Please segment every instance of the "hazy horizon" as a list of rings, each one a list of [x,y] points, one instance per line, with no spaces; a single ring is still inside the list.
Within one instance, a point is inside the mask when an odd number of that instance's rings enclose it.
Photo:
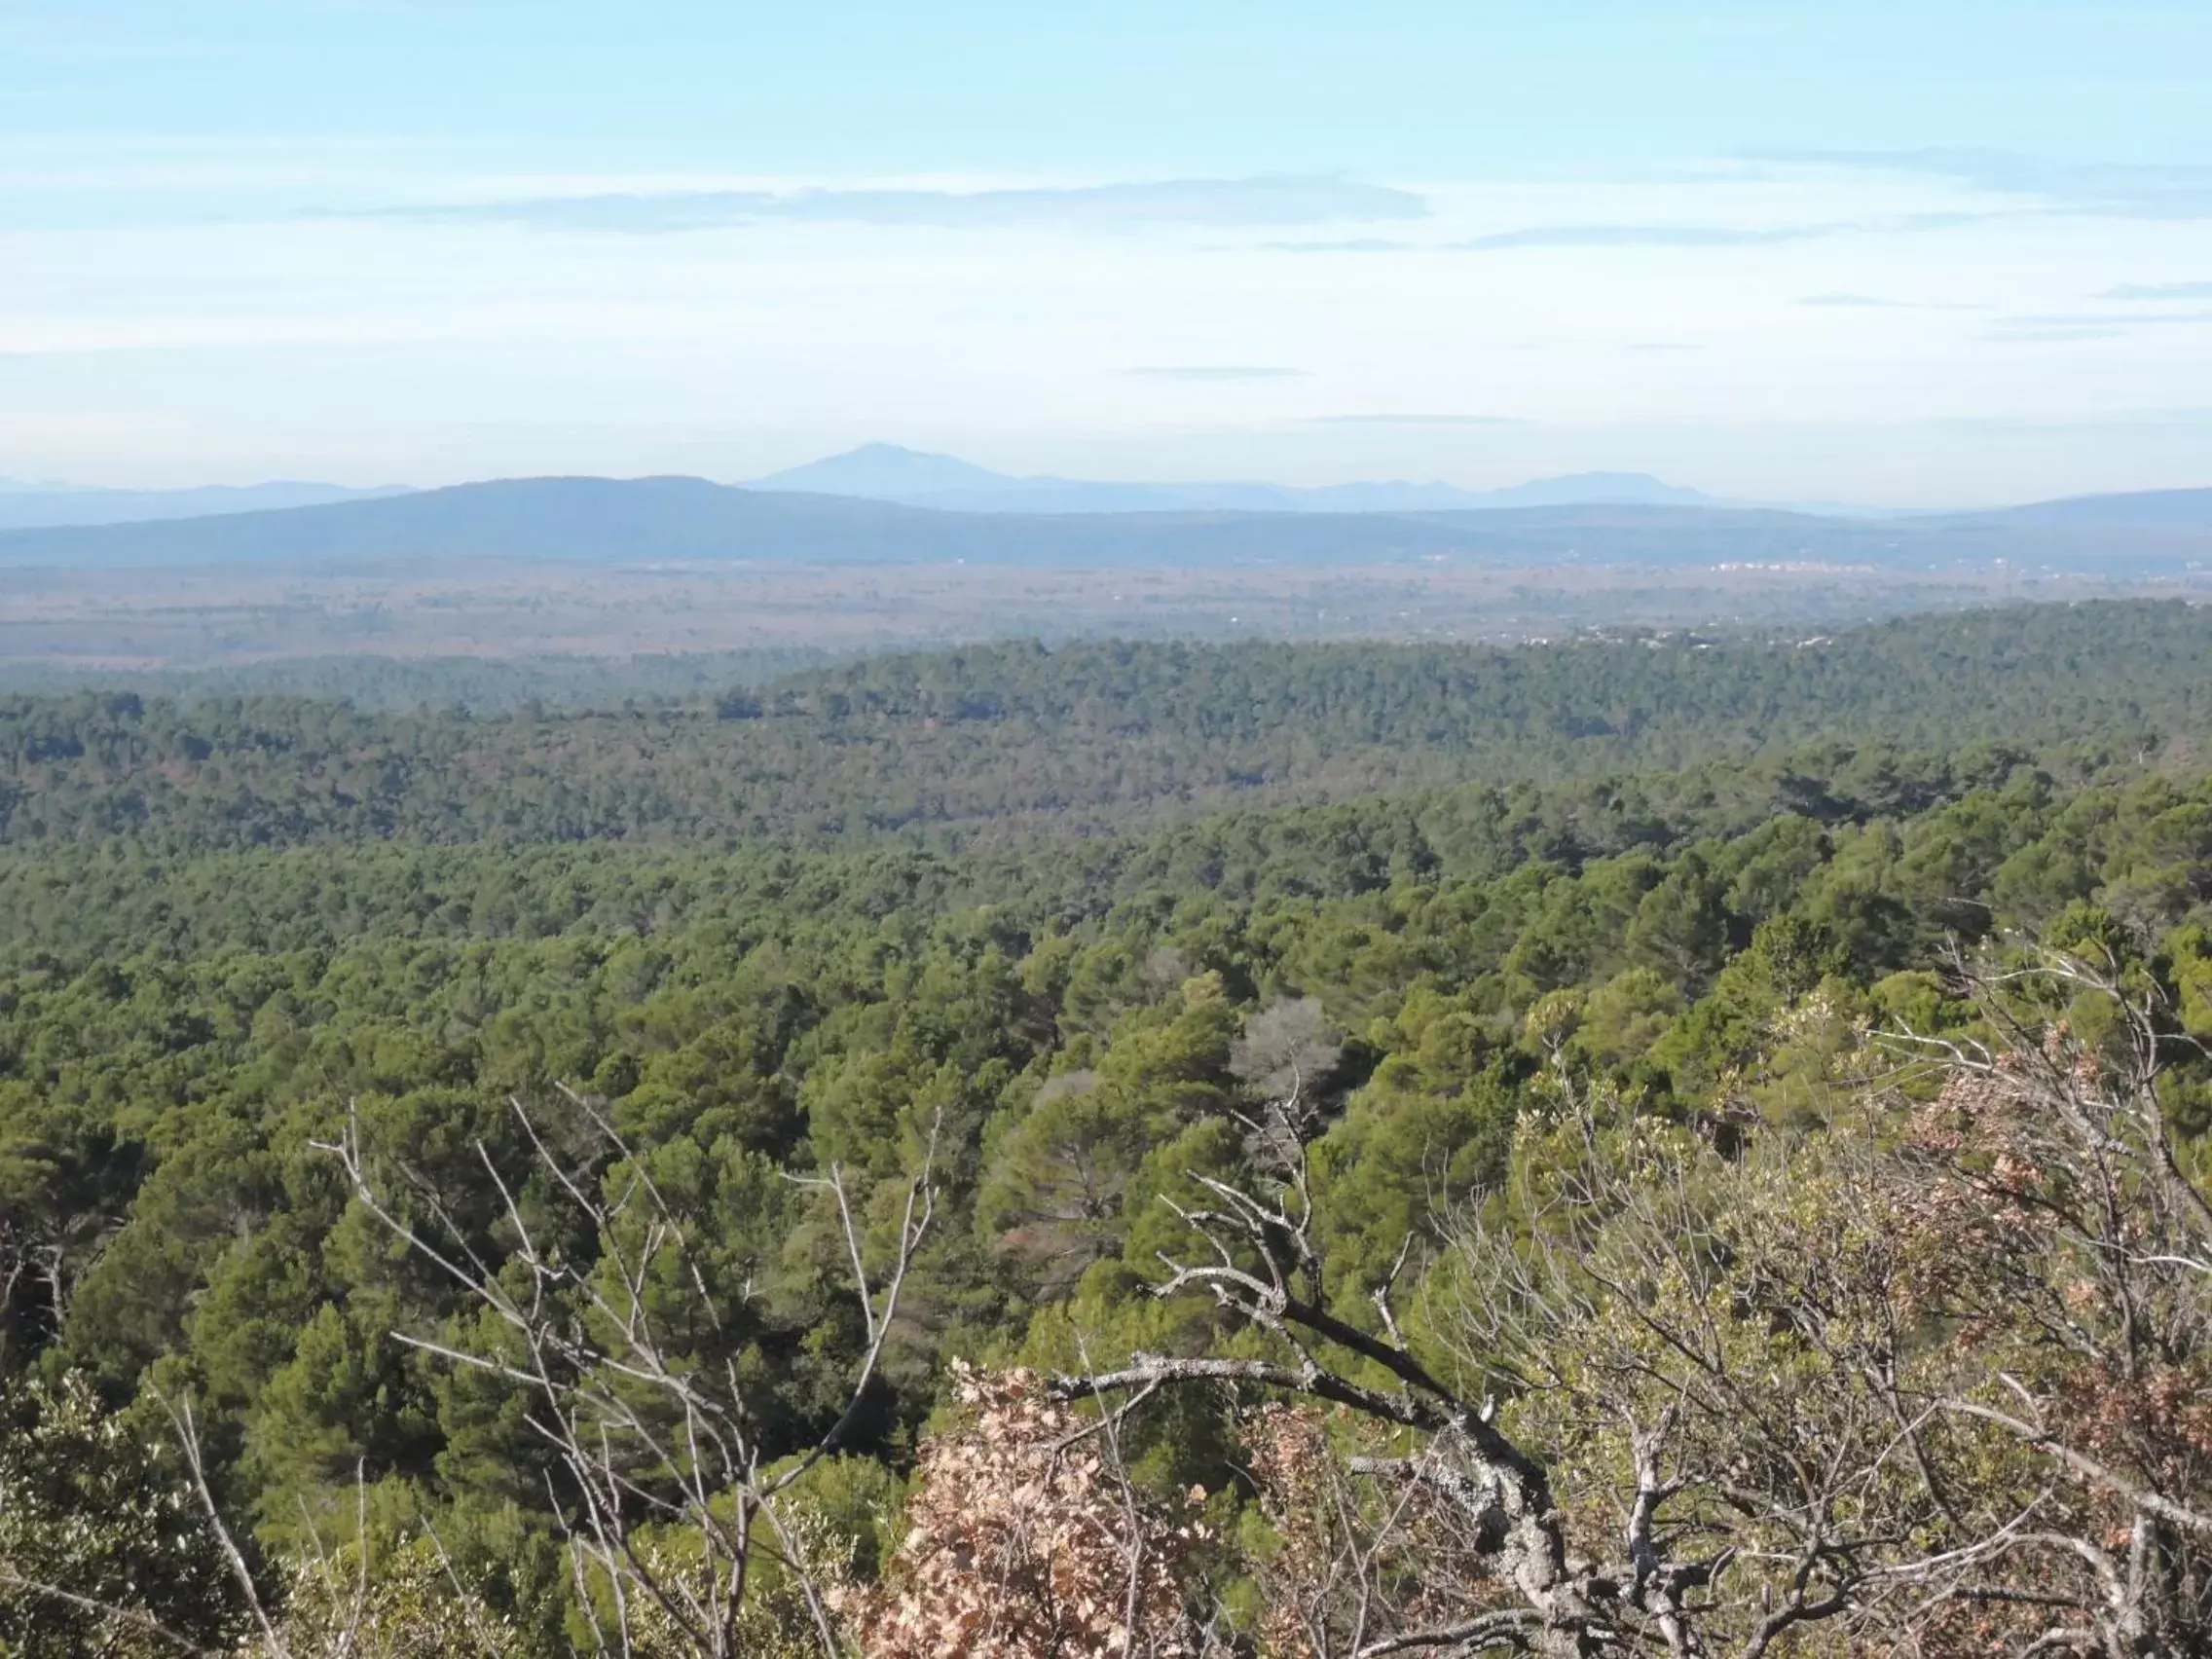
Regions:
[[[308,478],[357,486],[574,472],[752,478],[884,438],[1008,472],[1123,481],[1432,479],[1472,490],[1588,470],[1647,472],[1726,498],[1943,507],[2198,483],[2212,422],[2212,105],[2192,63],[2212,62],[2212,12],[2169,3],[1785,7],[1731,0],[1637,11],[1581,0],[1537,11],[1385,3],[1351,19],[1309,6],[1124,4],[1072,18],[974,0],[910,11],[836,2],[756,18],[685,2],[637,14],[579,1],[289,6],[224,0],[190,10],[92,0],[0,15],[0,475],[138,489]]]
[[[1811,501],[1731,497],[1705,489],[1698,481],[1631,467],[1582,468],[1537,475],[1511,475],[1471,486],[1434,477],[1371,475],[1313,479],[1177,476],[1088,478],[1048,473],[1008,473],[981,467],[968,457],[915,449],[887,440],[873,440],[756,477],[717,477],[688,473],[526,472],[451,477],[428,483],[392,479],[222,477],[182,484],[114,485],[76,479],[0,477],[0,497],[242,498],[225,511],[255,511],[322,502],[325,490],[335,501],[540,477],[613,478],[692,477],[735,489],[805,490],[884,500],[911,499],[930,505],[929,494],[782,482],[785,477],[883,451],[969,467],[1006,482],[1169,490],[1193,487],[1270,489],[1324,495],[1338,485],[1454,489],[1473,498],[1512,498],[1521,492],[1592,480],[1630,480],[1687,496],[1704,496],[1713,506],[1873,514],[1936,510],[1982,511],[2103,494],[2131,494],[2212,488],[2212,469],[2166,485],[2152,484],[2121,492],[2092,491],[1912,504],[1879,500]],[[317,492],[295,500],[261,498],[274,492]],[[940,503],[945,511],[982,510],[965,499]],[[1048,512],[1152,509],[1048,506]],[[1631,501],[1641,498],[1597,494],[1578,499]],[[1327,510],[1409,510],[1403,506],[1346,507]],[[108,521],[88,519],[40,523]]]

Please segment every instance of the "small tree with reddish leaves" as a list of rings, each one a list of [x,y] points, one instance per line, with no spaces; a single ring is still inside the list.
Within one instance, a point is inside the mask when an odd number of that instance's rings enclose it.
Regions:
[[[1129,1483],[1117,1454],[1113,1417],[1086,1419],[1051,1396],[1041,1379],[1027,1371],[989,1375],[955,1365],[961,1420],[925,1443],[901,1543],[880,1587],[840,1598],[843,1620],[866,1659],[1197,1659],[1201,1641],[1186,1612],[1180,1572],[1203,1532],[1194,1519],[1167,1514]]]

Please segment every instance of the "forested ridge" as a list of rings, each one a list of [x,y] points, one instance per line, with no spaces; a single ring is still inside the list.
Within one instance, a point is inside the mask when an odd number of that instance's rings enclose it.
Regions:
[[[18,662],[0,667],[0,686],[9,691],[66,697],[88,690],[203,701],[211,697],[289,696],[345,701],[372,711],[403,712],[426,705],[504,714],[530,705],[563,710],[617,708],[630,701],[707,696],[767,681],[825,660],[830,653],[811,646],[763,646],[747,649],[665,652],[613,657],[568,655],[535,657],[323,655],[285,657],[232,666],[104,671]]]
[[[811,670],[708,707],[484,719],[291,700],[15,699],[0,714],[0,1653],[253,1652],[1108,1654],[2187,1652],[2211,1626],[2203,1174],[2212,1105],[2212,849],[2203,612],[2120,605],[1916,619],[1825,642],[1584,642],[1545,648],[1009,646]]]
[[[1556,779],[1688,766],[1712,757],[1770,756],[1835,741],[1946,752],[1982,739],[2130,753],[2203,728],[2212,666],[2212,611],[2173,603],[2034,608],[1908,619],[1821,640],[1627,638],[1515,648],[1364,645],[1008,645],[805,671],[704,704],[645,703],[610,713],[369,713],[341,702],[282,697],[143,698],[131,692],[0,698],[0,841],[19,844],[126,835],[185,850],[387,837],[437,841],[618,838],[847,841],[880,834],[1040,826],[1062,830],[1135,824],[1209,804],[1336,798],[1475,779]]]

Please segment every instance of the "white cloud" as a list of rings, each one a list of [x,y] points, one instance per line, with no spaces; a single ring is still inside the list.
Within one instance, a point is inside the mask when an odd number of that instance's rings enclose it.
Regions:
[[[1953,312],[1982,310],[1987,308],[1967,302],[1908,300],[1846,292],[1828,292],[1804,296],[1796,302],[1801,306],[1835,310],[1937,311]]]
[[[1757,227],[1681,224],[1620,224],[1531,227],[1491,234],[1442,244],[1451,250],[1500,251],[1523,248],[1584,248],[1637,246],[1691,248],[1738,248],[1763,246],[1830,237],[1858,228],[1847,223]]]
[[[2185,164],[2128,164],[2055,160],[2004,151],[1964,148],[1928,148],[1898,151],[1786,152],[1771,159],[1803,166],[1901,173],[1942,180],[1980,194],[2033,202],[2051,209],[2098,216],[2166,220],[2212,217],[2212,166]]]
[[[1417,220],[1427,216],[1427,203],[1408,190],[1346,180],[1280,178],[1211,179],[1188,178],[1054,187],[973,190],[818,187],[790,190],[684,190],[539,196],[477,203],[375,209],[379,216],[527,226],[563,231],[659,234],[772,223],[966,228],[1077,227],[1094,229],[1149,224],[1266,227]]]
[[[1126,372],[1133,377],[1175,381],[1227,383],[1305,378],[1309,371],[1291,367],[1264,365],[1200,365],[1139,366]]]
[[[2177,281],[2152,284],[2123,283],[2105,290],[2101,297],[2114,300],[2136,301],[2160,301],[2212,299],[2212,281]]]
[[[1486,415],[1389,413],[1354,413],[1309,417],[1310,424],[1317,425],[1392,427],[1407,428],[1441,428],[1491,429],[1523,426],[1529,424],[1521,418]]]

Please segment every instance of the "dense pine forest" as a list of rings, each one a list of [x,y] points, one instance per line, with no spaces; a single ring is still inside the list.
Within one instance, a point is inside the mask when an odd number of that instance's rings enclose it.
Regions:
[[[1521,646],[1013,645],[843,663],[613,708],[390,708],[213,688],[0,698],[0,1653],[567,1654],[2188,1653],[2212,1636],[2212,611],[2145,602],[1917,617],[1828,638],[1627,636]]]
[[[2140,603],[2032,608],[1903,620],[1833,638],[1619,636],[1527,649],[1380,645],[1002,645],[818,668],[694,701],[646,701],[596,714],[524,707],[480,719],[460,709],[367,714],[347,702],[269,696],[143,697],[132,692],[0,697],[0,844],[126,839],[183,851],[367,839],[817,844],[908,830],[1040,828],[1056,833],[1155,822],[1198,807],[1337,798],[1465,781],[1544,781],[1669,770],[1717,758],[1769,759],[1834,743],[1940,755],[1989,740],[2031,745],[2052,756],[2142,751],[2202,730],[2212,707],[2212,628],[2193,607]]]

